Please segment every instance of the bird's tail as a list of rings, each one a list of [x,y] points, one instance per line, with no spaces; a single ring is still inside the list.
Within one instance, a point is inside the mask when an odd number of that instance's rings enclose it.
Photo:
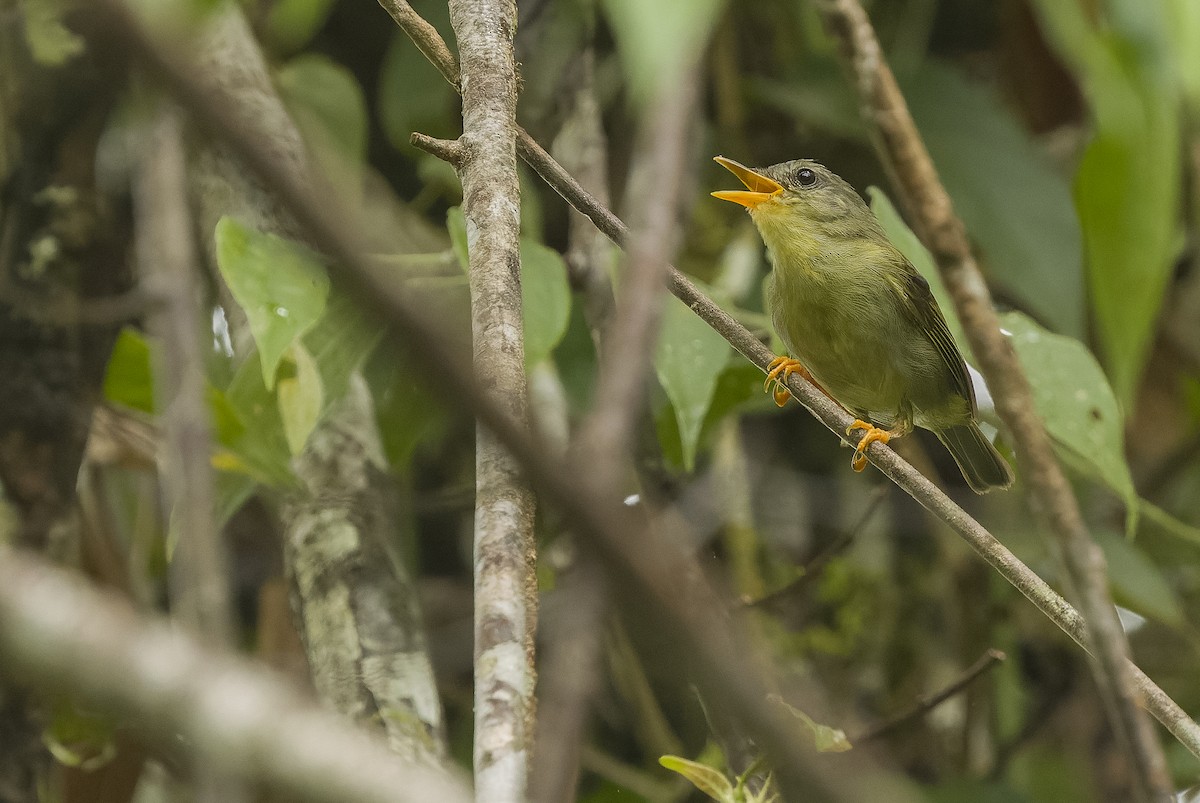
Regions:
[[[1011,468],[986,437],[974,421],[967,425],[953,427],[936,432],[939,439],[953,456],[969,485],[977,493],[985,493],[995,487],[1006,488],[1013,482],[1014,477]]]

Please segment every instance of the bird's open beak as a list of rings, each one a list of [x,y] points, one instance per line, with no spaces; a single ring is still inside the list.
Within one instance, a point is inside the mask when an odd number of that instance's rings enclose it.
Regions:
[[[778,182],[752,170],[737,162],[718,155],[714,160],[737,176],[748,190],[719,191],[711,193],[713,197],[742,205],[749,209],[753,209],[763,202],[779,196],[785,190]]]

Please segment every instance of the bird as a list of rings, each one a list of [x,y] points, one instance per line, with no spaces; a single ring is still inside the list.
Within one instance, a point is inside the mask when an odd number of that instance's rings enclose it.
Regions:
[[[846,433],[865,430],[852,459],[852,468],[863,471],[868,445],[901,437],[919,427],[932,431],[952,455],[970,488],[978,493],[1011,486],[1014,472],[979,427],[973,386],[965,363],[926,280],[890,240],[868,206],[850,184],[817,161],[803,158],[756,169],[719,155],[714,159],[743,182],[745,189],[716,191],[711,196],[745,206],[764,242],[773,268],[767,294],[772,323],[787,352],[769,363],[766,384],[781,407],[792,395],[783,384],[793,372],[805,377],[856,418]]]

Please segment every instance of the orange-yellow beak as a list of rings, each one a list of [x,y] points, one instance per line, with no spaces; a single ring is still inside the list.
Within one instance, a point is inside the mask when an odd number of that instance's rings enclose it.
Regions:
[[[778,182],[752,170],[737,162],[718,155],[713,159],[738,177],[748,190],[719,191],[711,193],[712,197],[733,202],[752,210],[762,203],[780,195],[785,190]]]

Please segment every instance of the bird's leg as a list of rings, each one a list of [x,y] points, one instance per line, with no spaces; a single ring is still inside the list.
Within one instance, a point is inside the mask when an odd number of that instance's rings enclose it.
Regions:
[[[860,419],[856,419],[846,430],[846,435],[851,436],[855,430],[863,429],[865,433],[857,444],[852,460],[852,468],[857,472],[863,471],[867,464],[866,450],[874,441],[886,444],[892,439],[902,437],[912,432],[913,424],[903,419],[888,431]]]
[[[788,377],[794,373],[815,384],[812,376],[799,361],[782,354],[774,358],[768,366],[768,371],[764,386],[764,391],[771,390],[775,403],[780,407],[785,406],[792,394],[785,384]],[[774,389],[770,388],[774,383]]]

